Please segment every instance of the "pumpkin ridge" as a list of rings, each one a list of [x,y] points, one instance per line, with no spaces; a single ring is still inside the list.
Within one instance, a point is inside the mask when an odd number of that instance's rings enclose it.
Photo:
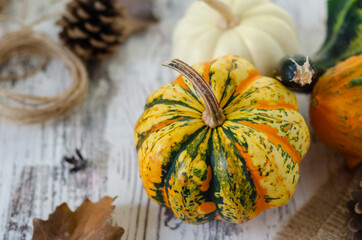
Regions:
[[[223,108],[225,111],[225,115],[228,111],[228,109],[233,107],[237,104],[240,104],[241,101],[248,98],[250,96],[256,94],[254,95],[260,94],[257,92],[273,87],[277,83],[273,81],[267,85],[260,87],[248,88],[246,89],[248,90],[243,93],[241,93],[242,95],[231,96]],[[257,80],[261,78],[258,78],[254,80]],[[239,101],[236,101],[236,99],[239,99]],[[254,83],[253,81],[252,84]]]
[[[216,46],[217,47],[219,43],[221,38],[222,38],[223,34],[218,34],[218,35],[215,40],[214,43],[214,44],[211,49],[212,49],[211,56],[210,58],[214,58],[216,50]]]
[[[231,72],[238,69],[239,67],[238,63],[238,59],[236,56],[232,56],[228,59],[226,55],[223,59],[224,61],[226,60],[225,64],[227,65],[226,69],[227,73],[227,77],[226,78],[225,83],[221,84],[220,83],[217,79],[217,76],[214,77],[215,71],[210,69],[212,68],[214,63],[217,65],[219,62],[217,61],[213,61],[213,64],[209,67],[210,85],[210,86],[213,90],[218,88],[221,86],[220,85],[225,87],[222,91],[221,95],[214,92],[216,98],[219,98],[218,101],[220,108],[223,108],[224,103],[222,103],[233,95],[231,93],[230,96],[227,96],[228,92],[229,91],[233,92],[235,87],[233,81],[235,81],[236,80],[231,77]],[[232,86],[229,89],[228,86]],[[211,78],[213,77],[216,78],[216,79]]]
[[[267,194],[262,195],[261,191],[259,191],[264,198],[265,203],[259,199],[262,202],[257,206],[263,206],[267,208],[284,205],[290,198],[295,189],[289,185],[296,186],[296,181],[299,177],[299,164],[292,159],[281,147],[275,146],[275,144],[269,141],[267,137],[263,132],[259,132],[239,123],[233,123],[230,121],[225,125],[235,136],[241,146],[246,148],[248,152],[248,155],[252,156],[252,164],[260,175],[258,182],[261,186],[263,188],[267,189]],[[258,156],[259,154],[263,156],[260,159]]]
[[[152,150],[155,144],[150,147],[152,149],[147,151],[147,154],[144,155],[143,159],[139,159],[140,163],[139,163],[141,171],[147,170],[140,175],[146,187],[146,191],[149,197],[159,204],[167,206],[168,202],[164,202],[168,199],[164,199],[165,193],[165,183],[166,175],[170,168],[179,150],[184,143],[188,141],[189,138],[193,138],[203,130],[207,126],[203,125],[203,126],[192,133],[188,135],[183,136],[182,140],[172,147],[169,152],[169,158],[168,156],[169,161],[162,163],[161,171],[156,173],[160,175],[161,180],[158,182],[150,181],[155,173],[151,172],[144,167],[143,163],[147,157],[151,154],[156,154]],[[151,188],[150,185],[153,185],[154,188]]]
[[[172,83],[177,84],[181,86],[185,91],[190,91],[190,90],[183,80],[182,75],[181,75],[176,78],[177,79],[171,82]]]
[[[221,127],[215,130],[216,140],[213,138],[213,154],[212,161],[214,161],[212,165],[213,169],[215,184],[214,189],[219,190],[214,192],[214,198],[217,203],[218,216],[223,220],[235,222],[244,222],[250,220],[250,213],[254,212],[255,205],[255,201],[257,197],[257,193],[253,179],[244,159],[238,154],[240,154],[236,147],[231,143],[236,140],[232,133],[227,128]],[[242,166],[236,166],[243,168],[239,173],[240,175],[235,175],[231,172],[237,170],[230,167],[237,165],[239,160],[241,165]],[[234,191],[242,190],[238,196],[232,196],[227,192],[234,188]],[[233,216],[239,216],[242,218],[233,218]],[[224,181],[226,176],[227,176],[228,181]],[[225,150],[230,147],[230,151]],[[225,194],[222,196],[217,196],[217,195]],[[217,169],[221,167],[221,171]],[[223,166],[226,169],[222,169]]]
[[[235,96],[243,92],[256,80],[262,77],[256,69],[253,70],[249,71],[248,72],[248,76],[237,86],[233,95],[231,96]]]
[[[291,18],[286,12],[270,2],[265,2],[263,3],[267,6],[262,6],[263,4],[260,4],[256,5],[254,8],[247,10],[250,12],[252,9],[254,12],[248,14],[255,16],[261,15],[272,16],[273,16],[281,20],[285,20],[283,21],[288,24],[290,27],[294,27],[294,23]],[[264,11],[255,13],[255,8],[261,8],[269,7],[269,9],[268,13]],[[270,11],[270,10],[275,10],[278,12]],[[272,13],[274,14],[271,14]]]
[[[313,106],[311,107],[311,111],[315,111],[318,112],[318,117],[319,115],[318,121],[321,121],[325,123],[320,126],[321,130],[323,127],[327,127],[328,128],[330,124],[330,120],[329,122],[328,119],[325,119],[325,116],[329,116],[328,115],[331,111],[330,106],[329,106],[326,104],[318,103],[318,105],[317,106]],[[335,135],[333,132],[328,136],[319,136],[320,139],[328,145],[333,145]],[[311,119],[311,123],[313,124],[313,119]]]
[[[268,111],[279,110],[284,109],[282,108],[270,109],[260,108],[254,108],[250,106],[246,106],[245,108],[241,108],[238,112],[238,116],[239,115],[237,118],[230,117],[231,114],[228,114],[228,116],[227,120],[230,121],[237,123],[240,121],[247,120],[251,120],[247,114],[250,114],[251,112],[250,110],[259,110],[260,112],[261,113],[256,113],[252,112],[252,116],[253,115],[257,116],[258,118],[262,118],[266,121],[270,123],[275,121],[276,122],[289,122],[289,121],[282,119],[278,119],[269,115]],[[245,116],[240,116],[242,115],[240,114],[245,114]],[[294,109],[287,109],[289,110],[293,110],[294,112]]]
[[[219,217],[222,221],[220,214],[220,210],[217,203],[218,203],[217,199],[215,195],[216,189],[216,182],[218,181],[216,177],[214,169],[215,165],[215,161],[213,153],[214,152],[214,148],[213,144],[214,134],[216,134],[217,128],[216,129],[212,129],[208,144],[209,148],[209,154],[208,161],[211,168],[212,180],[211,178],[209,189],[207,193],[209,197],[215,204],[216,208],[214,212],[215,212],[214,220],[215,219],[219,219]]]
[[[285,28],[289,30],[287,31],[293,32],[293,26],[284,21],[283,20],[283,19],[271,14],[269,15],[264,14],[264,15],[261,16],[268,16],[268,18],[272,18],[276,20],[281,24],[284,25]],[[288,49],[284,49],[289,46],[282,46],[280,42],[273,36],[267,32],[266,33],[263,29],[257,28],[259,27],[253,26],[253,27],[249,25],[248,27],[257,29],[264,32],[272,38],[283,51],[284,52],[286,53],[289,52]],[[258,18],[258,15],[255,15],[249,18],[249,17],[246,19],[257,18]]]
[[[245,46],[246,52],[250,58],[250,61],[254,63],[255,63],[255,61],[254,57],[251,52],[249,48],[250,48],[246,42],[243,35],[241,34],[241,30],[242,30],[241,26],[240,26],[238,31],[235,31],[235,32],[242,43]]]
[[[159,105],[179,105],[187,107],[198,112],[202,113],[203,112],[198,109],[193,107],[184,102],[179,101],[175,100],[171,100],[162,98],[162,96],[157,97],[159,98],[155,98],[150,102],[146,104],[145,109],[146,110],[154,106]],[[193,98],[197,100],[193,94],[192,96]],[[203,105],[199,100],[198,102],[203,106]]]
[[[146,104],[146,110],[149,106],[153,106],[159,104],[163,104],[163,100],[166,103],[174,104],[179,104],[190,108],[195,110],[199,112],[203,112],[204,109],[199,109],[191,106],[182,100],[186,99],[190,104],[194,104],[193,103],[192,101],[196,101],[199,105],[198,107],[204,107],[204,104],[200,96],[195,88],[191,82],[186,78],[182,76],[178,76],[179,81],[174,81],[164,85],[159,89],[153,92],[149,97]],[[183,99],[173,100],[168,99],[167,96],[164,99],[164,94],[168,91],[172,91],[176,94],[184,96],[183,97]],[[182,91],[183,92],[178,92],[173,88],[172,87],[174,86],[178,86]],[[160,91],[161,91],[159,95],[157,97],[153,97],[153,93]]]
[[[252,161],[251,156],[247,153],[247,149],[243,146],[241,144],[240,146],[238,142],[235,142],[235,145],[243,159],[249,171],[254,183],[254,185],[256,188],[256,192],[258,193],[258,197],[257,197],[255,206],[256,206],[255,212],[255,216],[257,215],[265,209],[271,208],[269,204],[265,202],[265,197],[267,196],[266,189],[262,187],[260,183],[260,178],[261,180],[263,176],[258,175],[258,170],[257,168],[252,166]]]
[[[249,12],[252,10],[254,10],[256,8],[261,6],[262,5],[266,4],[266,2],[258,2],[260,3],[255,3],[257,4],[250,6],[252,7],[248,7],[244,12],[241,12],[239,18],[240,16],[240,21],[241,23],[243,19],[246,19],[241,17],[244,16]]]
[[[224,109],[224,106],[222,104],[223,101],[227,96],[226,97],[227,93],[227,87],[225,87],[222,94],[220,98],[220,100],[219,104],[220,108]],[[228,76],[226,81],[225,84],[227,86],[229,85],[231,81],[231,77],[230,75],[231,69],[228,73]],[[229,97],[230,98],[232,95]]]
[[[242,108],[235,113],[229,113],[227,116],[228,123],[224,124],[228,126],[231,124],[234,126],[238,126],[240,121],[248,121],[254,123],[265,125],[269,126],[278,130],[278,136],[285,137],[288,142],[296,149],[300,156],[304,156],[307,150],[303,147],[300,147],[301,142],[299,141],[302,139],[310,139],[309,131],[297,131],[304,123],[301,115],[297,111],[290,109],[283,108],[277,109],[269,109],[247,108]]]
[[[163,181],[161,181],[162,187],[163,187],[165,192],[167,191],[167,181],[170,177],[170,175],[174,169],[179,155],[183,150],[182,147],[181,148],[175,151],[176,152],[171,152],[170,156],[171,162],[170,160],[167,166],[165,166],[166,171],[164,172]],[[201,132],[205,130],[206,126],[203,126],[192,134],[184,137],[186,139],[179,143],[179,146],[189,146],[187,145],[198,136]],[[170,205],[168,197],[165,201],[167,201],[169,207]]]
[[[275,105],[271,105],[266,102],[262,102],[260,101],[253,105],[241,106],[240,109],[241,110],[253,109],[268,110],[285,109],[297,111],[299,110],[293,105],[288,103],[283,102],[279,102],[279,103]],[[225,111],[226,118],[229,112],[226,108],[225,110]],[[231,106],[233,106],[232,104]]]
[[[210,68],[213,63],[212,60],[211,62],[207,62],[203,63],[203,77],[206,82],[210,84],[208,85],[212,85],[210,83],[210,77],[209,72],[210,74]]]
[[[180,155],[184,152],[189,153],[190,163],[191,165],[195,158],[198,154],[198,150],[200,145],[206,143],[207,146],[211,135],[212,129],[205,126],[199,130],[194,135],[189,137],[187,141],[183,143],[183,147],[179,150],[177,152],[167,173],[165,177],[165,183],[166,191],[168,198],[168,202],[170,207],[179,218],[190,223],[198,222],[199,223],[203,222],[208,221],[214,218],[214,211],[200,216],[194,217],[192,216],[195,212],[187,208],[193,207],[195,199],[190,197],[186,192],[190,192],[188,188],[191,184],[187,184],[184,186],[179,186],[176,191],[174,188],[179,184],[180,180],[177,175],[177,170],[181,169],[184,162],[179,162]],[[200,194],[195,196],[199,197],[198,201],[207,200],[211,187],[206,191],[202,191],[200,190]],[[211,150],[206,150],[205,154],[203,155],[206,166],[210,166],[210,162],[208,165],[208,152]],[[178,203],[171,197],[175,194],[180,194],[180,198],[178,199]],[[193,141],[198,141],[196,146],[191,145]],[[204,186],[202,185],[197,185],[200,189]],[[194,188],[192,193],[197,193]],[[204,132],[203,136],[199,135]],[[196,137],[200,137],[199,141]],[[189,152],[190,149],[193,152]]]
[[[286,138],[281,138],[283,137],[278,136],[277,132],[278,130],[269,126],[261,124],[253,123],[249,121],[239,121],[239,123],[244,125],[256,131],[260,132],[264,134],[268,137],[268,141],[272,142],[278,149],[278,146],[282,147],[282,150],[286,152],[291,158],[293,162],[295,162],[300,163],[301,159],[300,155],[296,150],[289,142]]]
[[[163,100],[158,100],[156,103],[152,102],[152,105],[147,105],[145,110],[147,110],[153,107],[153,106],[160,105],[178,105],[186,107],[192,110],[196,111],[201,114],[203,112],[198,109],[191,106],[186,103],[179,101],[174,100],[162,99]]]
[[[187,146],[193,141],[196,139],[199,134],[207,128],[207,126],[204,126],[202,127],[190,135],[184,137],[188,138],[186,139],[182,142],[182,144],[180,143],[181,148],[176,151],[176,152],[172,154],[174,155],[171,157],[169,157],[173,160],[169,162],[173,163],[171,164],[173,165],[176,163],[179,156],[182,151],[186,150]],[[165,179],[168,179],[170,176],[171,172],[170,170],[174,169],[174,166],[170,166],[172,167],[168,168],[168,171],[165,176]],[[200,145],[201,143],[203,141],[200,141]]]
[[[210,152],[209,161],[212,171],[212,179],[210,183],[210,195],[209,193],[210,199],[214,202],[216,206],[215,215],[215,219],[217,218],[221,220],[223,220],[222,218],[222,214],[220,213],[219,202],[220,202],[218,198],[214,195],[217,191],[217,187],[219,183],[219,181],[215,173],[215,161],[214,150],[215,152],[214,145],[214,135],[217,134],[217,130],[215,129],[213,129],[209,141]]]
[[[247,153],[247,149],[246,148],[243,144],[239,144],[238,138],[236,137],[232,131],[230,131],[229,136],[233,136],[234,144],[240,155],[243,160],[243,164],[245,164],[248,171],[253,181],[257,193],[256,204],[255,216],[257,215],[264,209],[270,208],[269,203],[268,205],[265,201],[265,196],[267,196],[265,189],[261,186],[260,181],[260,179],[264,176],[256,175],[256,174],[259,170],[255,167],[252,166],[252,161],[253,163],[251,156]],[[224,133],[225,132],[225,128],[223,128]]]
[[[327,90],[335,89],[339,89],[345,85],[347,88],[350,78],[358,77],[362,76],[359,74],[361,67],[362,69],[362,65],[359,61],[359,58],[362,58],[362,54],[361,56],[353,56],[343,62],[338,63],[335,67],[328,70],[325,74],[329,74],[329,79],[324,78],[326,77],[322,77],[317,81],[323,82],[324,80],[324,82],[328,81],[330,83],[327,85],[323,85],[323,86],[322,90],[318,88],[323,84],[317,84],[315,89],[319,89],[322,92],[328,93],[327,92]],[[335,69],[337,68],[341,68],[339,70]]]
[[[243,26],[247,29],[252,29],[257,32],[261,33],[263,36],[264,34],[266,38],[267,36],[269,40],[273,42],[274,42],[275,45],[278,46],[282,53],[283,52],[288,52],[283,48],[284,47],[280,45],[279,41],[276,40],[275,37],[270,34],[262,29],[259,28],[254,26],[247,25]],[[279,19],[281,18],[277,18],[276,17],[274,18]],[[287,26],[286,24],[285,26]]]
[[[248,89],[248,91],[239,94],[242,94],[240,98],[241,99],[243,99],[252,94],[256,94],[258,91],[263,89],[264,88],[271,87],[269,86],[275,85],[275,83],[271,83],[269,84],[264,86],[260,88],[257,88],[251,91],[247,88],[244,90]],[[235,105],[236,104],[238,104],[238,102],[233,102],[236,98],[239,95],[231,95],[227,102],[224,104],[223,108],[225,111],[225,113],[227,113],[227,109]],[[253,80],[256,80],[260,78],[257,78]],[[253,82],[249,83],[252,84]],[[234,103],[231,105],[229,104]]]
[[[255,109],[269,110],[280,109],[287,109],[297,111],[299,110],[294,106],[291,104],[283,102],[280,102],[275,105],[271,105],[266,102],[263,102],[259,101],[254,105],[244,106],[243,109],[248,109],[246,108]]]
[[[139,140],[136,146],[137,151],[146,139],[153,133],[174,122],[179,121],[184,121],[186,122],[195,118],[187,118],[183,116],[175,116],[174,118],[168,119],[164,121],[158,123],[154,125],[148,130],[144,132],[140,133],[137,133],[138,138]],[[137,129],[137,126],[136,127]]]
[[[348,86],[349,88],[349,80],[351,79],[347,79],[350,77],[352,78],[361,76],[358,72],[355,73],[353,73],[348,76],[348,78],[347,77],[342,75],[342,77],[340,73],[335,73],[333,77],[332,78],[337,80],[334,82],[331,81],[329,86],[328,90],[335,89],[339,89],[340,91],[345,90]],[[356,68],[357,72],[360,68]],[[330,95],[329,93],[328,95]],[[341,81],[338,81],[339,80]]]
[[[201,97],[194,86],[191,82],[191,81],[184,77],[182,77],[183,80],[188,87],[189,91],[186,92],[189,93],[200,105],[204,107],[204,103]]]

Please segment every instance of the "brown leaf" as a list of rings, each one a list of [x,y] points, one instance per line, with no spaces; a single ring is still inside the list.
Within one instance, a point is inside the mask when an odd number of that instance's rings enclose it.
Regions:
[[[33,221],[34,228],[32,240],[74,240],[78,239],[87,240],[91,240],[95,239],[100,240],[116,240],[120,239],[124,232],[124,228],[111,226],[106,223],[115,207],[116,206],[110,204],[116,199],[108,196],[93,204],[89,199],[85,199],[80,207],[74,212],[70,210],[66,203],[64,203],[56,208],[55,212],[49,215],[49,217],[47,221],[35,218]]]

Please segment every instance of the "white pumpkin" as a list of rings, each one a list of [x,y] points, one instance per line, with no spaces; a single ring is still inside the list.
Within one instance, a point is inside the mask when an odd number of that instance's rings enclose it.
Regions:
[[[237,55],[247,59],[255,65],[262,75],[271,75],[279,60],[286,54],[297,53],[299,49],[295,25],[290,17],[284,10],[267,0],[205,0],[195,2],[176,26],[173,37],[173,57],[181,59],[191,65],[197,63],[211,60],[218,57],[229,54]]]

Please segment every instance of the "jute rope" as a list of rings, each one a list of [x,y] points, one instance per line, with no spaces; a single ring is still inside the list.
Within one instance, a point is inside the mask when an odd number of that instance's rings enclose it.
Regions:
[[[346,204],[350,198],[349,194],[352,190],[357,188],[362,178],[362,167],[355,169],[353,173],[345,167],[342,167],[337,170],[306,204],[302,207],[276,235],[275,240],[339,240],[350,239],[350,235],[347,226],[347,222],[349,215]]]
[[[85,68],[81,60],[70,51],[54,42],[45,35],[34,31],[31,26],[41,21],[44,17],[38,20],[31,25],[27,26],[16,20],[6,17],[0,15],[0,19],[18,23],[21,27],[18,31],[6,32],[0,39],[0,66],[7,62],[16,54],[24,52],[31,55],[44,57],[46,59],[55,58],[61,61],[69,71],[73,81],[70,87],[58,95],[46,97],[19,93],[5,89],[0,88],[0,118],[8,120],[12,122],[28,124],[33,123],[41,123],[49,119],[62,116],[70,112],[84,100],[88,86],[88,76]],[[44,63],[31,71],[21,75],[3,76],[0,75],[0,80],[18,79],[29,76],[42,69]],[[13,104],[9,104],[11,101],[21,106],[20,107]]]

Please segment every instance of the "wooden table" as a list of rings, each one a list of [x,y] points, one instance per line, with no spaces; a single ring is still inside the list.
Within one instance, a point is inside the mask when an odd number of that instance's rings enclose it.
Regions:
[[[104,195],[119,196],[115,202],[116,209],[112,217],[112,223],[124,227],[126,231],[123,239],[246,239],[271,239],[280,226],[286,222],[315,192],[335,167],[343,161],[342,156],[329,149],[317,140],[312,132],[312,143],[308,154],[301,164],[301,177],[296,191],[291,201],[283,207],[266,210],[249,223],[237,225],[218,221],[196,226],[185,224],[176,219],[170,211],[149,200],[144,190],[138,174],[137,157],[133,140],[133,132],[136,121],[142,112],[146,98],[152,91],[173,79],[174,75],[170,70],[160,66],[161,62],[170,59],[172,31],[177,21],[194,0],[157,0],[155,8],[162,21],[147,30],[130,37],[113,58],[107,61],[87,64],[90,75],[90,87],[86,101],[70,115],[65,118],[51,121],[40,125],[16,125],[9,122],[0,121],[0,239],[30,239],[32,235],[32,218],[37,217],[44,219],[62,202],[67,202],[73,210],[87,197],[96,202]],[[326,14],[326,0],[308,0],[302,1],[272,0],[289,12],[297,25],[302,53],[311,54],[318,49],[324,38]],[[58,93],[70,84],[69,76],[60,62],[52,60],[44,71],[23,81],[1,83],[1,87],[13,89],[29,93],[45,94]],[[28,6],[27,23],[46,13],[56,13],[64,7],[64,1],[54,0],[30,0]],[[62,156],[74,154],[75,148],[79,148],[90,161],[89,167],[83,172],[69,175],[69,166],[61,163]],[[54,27],[55,18],[38,25],[36,29],[45,32],[57,41],[57,33],[59,29]],[[18,17],[22,16],[24,6],[22,0],[13,0],[6,13]],[[309,95],[298,94],[300,111],[308,121]],[[1,72],[17,71],[24,66],[15,63],[15,67],[2,69]],[[30,60],[22,65],[31,64]]]

